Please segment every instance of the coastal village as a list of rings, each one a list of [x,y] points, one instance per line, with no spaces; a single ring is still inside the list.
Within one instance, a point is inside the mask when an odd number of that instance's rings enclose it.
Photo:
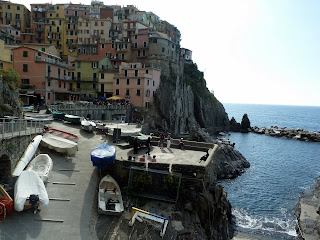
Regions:
[[[182,237],[204,239],[233,239],[231,207],[226,194],[221,186],[216,185],[218,175],[232,178],[242,173],[250,164],[227,142],[205,142],[195,129],[200,129],[193,113],[192,99],[185,98],[195,96],[191,93],[185,94],[170,104],[178,109],[172,114],[166,101],[170,99],[168,93],[178,96],[190,88],[186,84],[175,80],[185,71],[198,81],[185,78],[193,84],[200,84],[197,90],[205,89],[201,94],[204,99],[203,106],[196,109],[210,112],[202,121],[215,131],[221,130],[228,121],[222,106],[206,88],[203,76],[192,61],[192,50],[180,47],[181,33],[175,26],[151,12],[141,11],[135,6],[109,6],[99,1],[92,1],[91,5],[75,4],[31,4],[30,11],[26,6],[6,1],[0,1],[0,66],[1,70],[0,123],[1,146],[0,153],[0,180],[1,186],[0,239],[174,239]],[[156,119],[156,104],[164,104],[171,123],[162,127],[151,119]],[[160,81],[182,85],[174,90]],[[213,113],[211,103],[222,115],[211,118]],[[217,162],[229,162],[227,168],[217,168]]]
[[[0,229],[0,239],[218,239],[243,239],[236,236],[232,208],[225,191],[217,182],[224,179],[233,179],[245,172],[250,164],[227,138],[227,131],[248,132],[305,141],[320,142],[319,132],[311,132],[301,129],[251,127],[246,113],[240,125],[233,117],[230,122],[223,106],[207,88],[203,76],[192,59],[192,50],[180,46],[181,34],[178,28],[152,12],[141,10],[136,6],[107,5],[101,1],[92,1],[90,5],[68,3],[62,4],[37,3],[26,6],[8,1],[0,1]],[[297,206],[297,235],[302,239],[318,239],[318,221],[318,183],[313,197],[303,195]]]

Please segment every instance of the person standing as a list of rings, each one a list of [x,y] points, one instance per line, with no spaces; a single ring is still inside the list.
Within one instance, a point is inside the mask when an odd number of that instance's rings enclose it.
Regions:
[[[184,150],[184,145],[183,138],[180,138],[179,145],[181,150]]]
[[[137,154],[138,152],[138,137],[135,137],[133,145],[134,149],[134,154]]]
[[[150,157],[151,140],[149,136],[146,143],[147,149],[146,155],[147,153]]]
[[[171,133],[169,133],[167,137],[167,149],[170,149],[171,141]]]
[[[162,131],[161,133],[160,136],[160,148],[163,149],[164,142],[165,136],[165,135]]]

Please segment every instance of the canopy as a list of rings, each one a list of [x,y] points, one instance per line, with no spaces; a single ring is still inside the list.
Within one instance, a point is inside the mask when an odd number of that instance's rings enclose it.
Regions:
[[[95,166],[99,169],[104,168],[113,163],[114,163],[115,159],[115,151],[116,153],[115,147],[108,144],[109,143],[104,142],[96,147],[91,153],[91,160],[93,164],[93,166]]]
[[[107,100],[122,100],[125,99],[117,96],[113,96],[106,99]]]

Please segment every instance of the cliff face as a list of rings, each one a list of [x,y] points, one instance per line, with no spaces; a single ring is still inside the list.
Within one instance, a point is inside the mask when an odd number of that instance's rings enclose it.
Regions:
[[[0,84],[0,117],[7,115],[19,117],[22,115],[22,107],[20,102],[19,101],[19,96],[17,88],[17,80],[18,76],[16,76],[16,73],[12,70],[7,71],[9,72],[3,71],[0,72]]]
[[[149,59],[149,65],[153,64],[161,67],[161,82],[156,94],[154,107],[148,113],[146,120],[148,130],[157,129],[162,129],[168,132],[170,131],[176,135],[182,133],[196,131],[204,127],[209,132],[215,132],[229,129],[229,120],[223,106],[206,87],[206,82],[203,77],[203,73],[198,70],[195,64],[184,64],[181,62],[175,63],[159,59]]]

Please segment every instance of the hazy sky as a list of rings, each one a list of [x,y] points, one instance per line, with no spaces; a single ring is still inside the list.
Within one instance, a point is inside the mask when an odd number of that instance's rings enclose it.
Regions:
[[[182,38],[181,46],[193,50],[193,59],[197,64],[200,70],[204,71],[208,89],[213,90],[216,97],[223,103],[245,103],[268,104],[297,105],[320,105],[320,40],[319,27],[320,17],[319,13],[320,5],[320,0],[219,0],[177,1],[168,0],[154,1],[147,0],[123,1],[105,0],[103,4],[110,5],[116,4],[124,6],[133,4],[141,10],[154,12],[162,19],[167,21],[178,27],[181,32]],[[23,3],[29,8],[31,3],[44,3],[49,1],[27,0]],[[90,0],[70,1],[74,3],[90,4]],[[68,1],[55,1],[51,3],[67,3]]]

